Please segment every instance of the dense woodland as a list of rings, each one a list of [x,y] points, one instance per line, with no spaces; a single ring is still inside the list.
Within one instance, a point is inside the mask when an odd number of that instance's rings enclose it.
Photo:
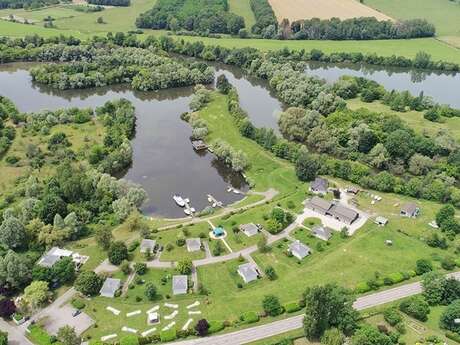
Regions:
[[[90,4],[104,6],[120,6],[125,7],[130,6],[131,3],[130,0],[88,0],[89,5]]]
[[[182,30],[192,31],[200,33],[220,33],[237,34],[245,25],[242,17],[229,12],[227,0],[159,0],[152,9],[140,15],[136,21],[136,26],[140,28],[163,29],[167,29],[175,31]]]
[[[54,5],[59,3],[59,0],[0,0],[0,9],[8,8],[15,9],[21,8],[28,9],[34,9],[39,8],[45,6]]]
[[[19,113],[15,106],[10,100],[4,97],[0,96],[0,159],[5,154],[10,146],[12,141],[15,137],[15,131],[14,127],[7,124],[8,119],[10,118],[10,115],[15,116]]]
[[[260,34],[263,38],[265,35],[265,29],[268,27],[275,27],[276,29],[278,23],[275,15],[273,10],[267,0],[250,0],[250,5],[255,17],[256,22],[250,30],[255,34]]]
[[[168,57],[159,55],[152,52],[137,48],[131,48],[107,47],[96,49],[90,46],[69,47],[65,46],[52,46],[41,52],[39,59],[49,61],[71,62],[71,63],[43,65],[32,69],[31,74],[34,81],[50,85],[55,88],[62,89],[77,89],[102,86],[123,83],[130,83],[134,89],[145,91],[200,84],[207,84],[212,82],[214,74],[213,69],[202,63],[182,64]]]

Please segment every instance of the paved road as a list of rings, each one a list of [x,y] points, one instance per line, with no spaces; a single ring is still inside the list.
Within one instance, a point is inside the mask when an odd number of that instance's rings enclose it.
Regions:
[[[239,345],[263,339],[297,329],[302,327],[302,323],[303,315],[297,316],[263,325],[221,335],[171,343],[171,345]],[[358,298],[354,304],[354,306],[357,310],[361,310],[373,307],[417,294],[422,292],[421,282],[415,283],[407,284],[387,290]],[[447,275],[460,280],[460,271]]]
[[[34,345],[25,337],[22,329],[7,322],[0,318],[0,330],[5,331],[8,333],[8,344],[11,345]]]

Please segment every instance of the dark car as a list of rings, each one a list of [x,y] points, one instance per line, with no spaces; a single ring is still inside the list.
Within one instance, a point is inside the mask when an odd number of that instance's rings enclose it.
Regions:
[[[77,309],[72,312],[72,316],[74,317],[78,316],[81,312],[81,311]]]

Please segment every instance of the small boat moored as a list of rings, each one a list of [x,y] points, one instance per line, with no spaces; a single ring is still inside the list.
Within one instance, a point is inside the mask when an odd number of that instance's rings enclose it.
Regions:
[[[186,204],[183,198],[179,195],[174,195],[173,198],[177,205],[181,207],[185,207],[185,203]]]

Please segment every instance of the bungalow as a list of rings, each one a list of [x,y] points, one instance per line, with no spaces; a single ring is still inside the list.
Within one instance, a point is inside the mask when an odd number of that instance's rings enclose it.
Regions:
[[[259,273],[256,266],[251,263],[247,263],[240,265],[238,268],[238,273],[242,278],[245,283],[249,283],[250,282],[258,279],[259,275]]]
[[[186,239],[186,244],[188,252],[193,252],[202,250],[201,249],[201,239],[199,238],[189,238],[191,239]]]
[[[417,217],[419,215],[420,209],[415,203],[406,203],[401,207],[400,214],[401,216],[413,218]]]
[[[326,215],[329,210],[332,206],[331,202],[317,196],[315,196],[308,202],[307,202],[306,206],[314,211],[315,211],[323,215]]]
[[[298,240],[296,240],[289,245],[289,252],[298,259],[301,260],[310,254],[311,252],[310,248]]]
[[[388,219],[384,217],[380,216],[377,216],[375,219],[374,223],[380,226],[384,226],[388,223]]]
[[[240,231],[242,231],[247,237],[251,237],[257,234],[259,230],[259,228],[254,223],[250,223],[248,224],[243,224],[239,226]]]
[[[116,292],[120,289],[121,285],[121,279],[107,278],[104,283],[100,291],[100,295],[104,297],[113,298],[115,297]]]
[[[188,277],[185,275],[174,275],[172,281],[172,283],[173,295],[186,294],[188,290]]]
[[[321,225],[316,225],[318,226],[313,227],[312,232],[314,236],[325,241],[327,241],[331,238],[332,234],[329,228],[327,228]]]
[[[58,248],[60,247],[53,247],[45,254],[41,257],[37,264],[40,266],[49,268],[53,266],[57,262],[66,257],[70,257],[75,264],[77,269],[81,267],[89,258],[88,256],[83,256],[77,253],[75,253],[69,250]]]
[[[310,191],[314,193],[323,195],[327,193],[329,184],[328,180],[320,177],[317,177],[312,183],[311,181],[310,190]]]
[[[153,252],[155,248],[156,242],[155,240],[147,239],[143,239],[141,242],[140,247],[140,251],[141,253],[145,253],[148,252],[153,253]]]
[[[359,217],[359,213],[352,209],[341,205],[339,204],[334,204],[327,213],[336,219],[349,225],[350,225]]]

